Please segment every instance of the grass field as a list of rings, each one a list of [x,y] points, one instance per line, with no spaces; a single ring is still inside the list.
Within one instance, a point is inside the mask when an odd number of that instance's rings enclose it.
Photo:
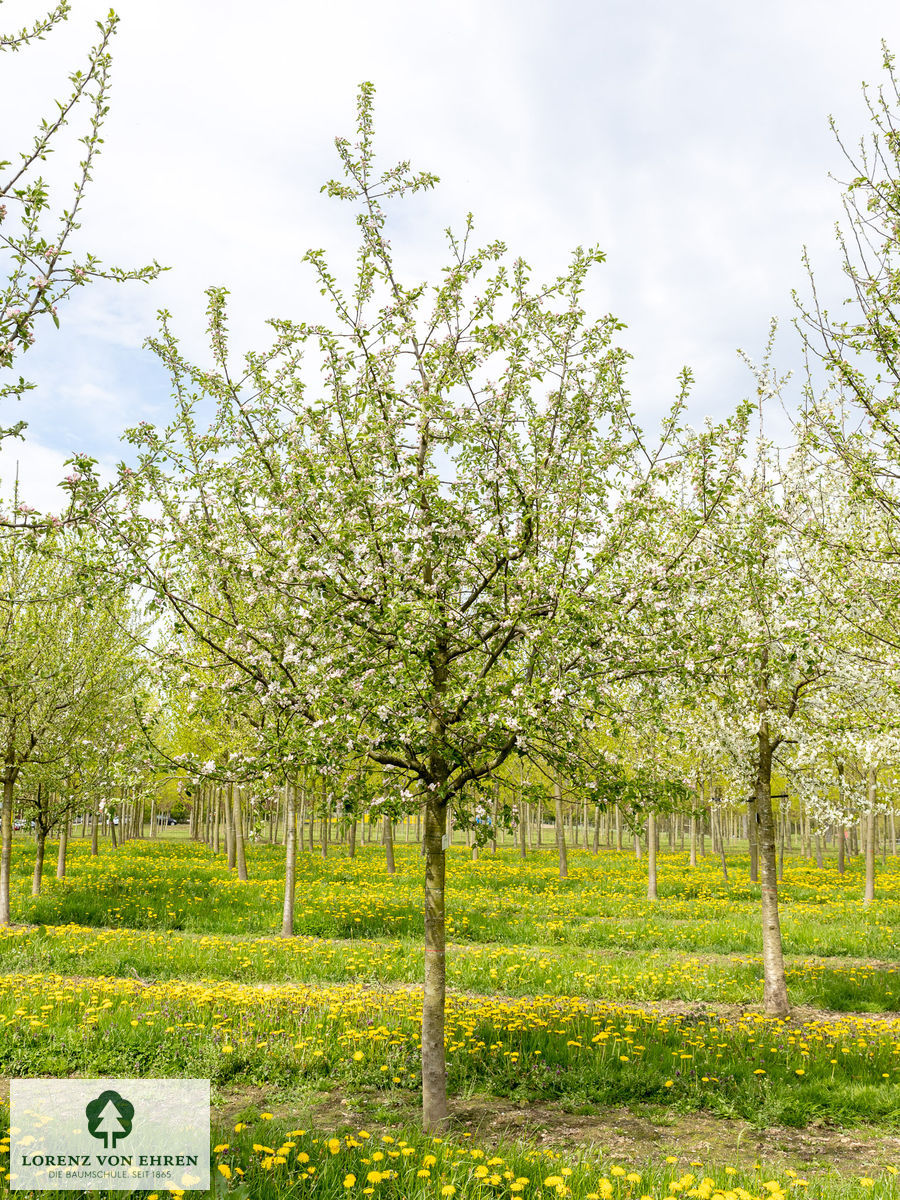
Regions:
[[[646,902],[645,864],[626,853],[570,851],[570,878],[561,882],[551,851],[521,860],[511,847],[473,862],[464,846],[449,855],[448,1058],[455,1121],[443,1141],[417,1134],[422,861],[414,845],[397,844],[397,874],[388,877],[377,846],[299,856],[295,939],[278,938],[284,850],[268,844],[248,847],[250,882],[240,883],[218,855],[185,839],[133,841],[91,859],[87,842],[72,840],[66,880],[46,879],[43,896],[29,896],[34,845],[19,837],[14,849],[14,927],[0,932],[0,1076],[196,1076],[213,1081],[217,1192],[241,1196],[532,1196],[736,1200],[806,1191],[827,1197],[899,1195],[900,1140],[900,859],[879,864],[875,904],[863,908],[861,864],[853,859],[844,877],[795,857],[786,861],[782,895],[789,989],[796,1013],[788,1023],[763,1018],[757,886],[748,882],[748,860],[732,855],[728,884],[711,856],[691,870],[683,853],[660,856],[660,901]]]

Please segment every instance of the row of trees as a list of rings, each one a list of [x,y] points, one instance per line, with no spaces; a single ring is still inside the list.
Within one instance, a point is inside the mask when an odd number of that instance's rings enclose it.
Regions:
[[[44,521],[27,513],[9,520],[10,561],[45,563],[57,544],[46,527],[69,521],[102,551],[91,558],[91,605],[73,593],[58,661],[74,663],[61,694],[22,742],[18,716],[7,721],[0,920],[8,919],[9,817],[17,774],[55,739],[63,747],[66,718],[109,695],[110,645],[141,645],[155,681],[154,700],[134,709],[154,751],[200,784],[209,828],[214,787],[240,857],[240,788],[257,779],[286,789],[288,857],[286,915],[292,887],[295,780],[306,769],[370,814],[422,813],[425,868],[425,966],[422,1041],[424,1125],[435,1130],[446,1120],[444,879],[447,814],[483,839],[496,784],[523,769],[554,797],[559,833],[562,798],[647,809],[652,849],[656,814],[715,779],[726,797],[749,799],[761,875],[766,1009],[788,1012],[778,917],[774,772],[813,805],[833,803],[837,822],[862,777],[873,829],[879,773],[897,762],[897,585],[900,443],[897,345],[897,91],[886,55],[889,88],[872,101],[874,151],[864,154],[847,189],[850,235],[842,244],[857,320],[834,323],[815,298],[802,310],[808,352],[826,364],[826,384],[808,389],[794,453],[785,460],[750,425],[781,390],[766,360],[755,372],[756,395],[724,422],[694,431],[683,420],[692,377],[683,371],[672,410],[653,437],[640,431],[627,390],[619,321],[584,311],[585,285],[603,253],[579,249],[560,276],[542,283],[500,243],[477,246],[472,219],[447,241],[447,265],[435,283],[405,279],[387,233],[392,206],[437,181],[403,163],[379,172],[374,155],[372,86],[361,87],[356,141],[337,140],[343,175],[324,190],[351,207],[359,241],[355,279],[340,281],[319,249],[305,256],[335,314],[331,324],[272,319],[270,345],[239,358],[230,352],[225,289],[208,291],[210,362],[188,361],[164,312],[153,348],[172,376],[174,412],[168,427],[130,430],[133,460],[106,486],[86,456],[73,459],[70,512]],[[9,695],[29,673],[28,651],[42,636],[29,614],[48,613],[70,593],[50,583],[10,589],[3,600],[24,649],[8,658]],[[28,222],[45,206],[23,195],[24,233],[12,246],[11,289],[23,290],[21,263],[49,253]],[[26,344],[20,312],[8,316],[7,362]],[[37,281],[28,329],[51,285]],[[89,635],[84,611],[112,624]],[[499,804],[497,820],[515,825],[512,802]],[[143,596],[140,622],[125,612]]]

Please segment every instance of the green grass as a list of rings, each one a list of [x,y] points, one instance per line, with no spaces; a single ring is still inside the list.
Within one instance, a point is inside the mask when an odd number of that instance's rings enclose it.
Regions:
[[[430,1200],[434,1197],[565,1197],[574,1200],[636,1200],[643,1197],[685,1196],[702,1200],[782,1200],[787,1196],[809,1194],[820,1200],[895,1200],[900,1193],[895,1167],[865,1175],[815,1175],[811,1192],[808,1178],[793,1169],[746,1169],[671,1156],[665,1161],[635,1162],[582,1149],[565,1151],[513,1143],[473,1141],[464,1137],[431,1138],[412,1128],[393,1129],[390,1133],[350,1126],[331,1132],[294,1128],[277,1119],[267,1120],[248,1114],[247,1120],[213,1128],[214,1151],[211,1155],[212,1196],[248,1200],[274,1200],[311,1195],[321,1200],[340,1200],[367,1192],[389,1200]],[[88,1192],[41,1192],[47,1200],[72,1200]],[[148,1192],[111,1192],[111,1196],[148,1198]]]
[[[646,902],[645,864],[627,854],[572,852],[570,878],[560,881],[550,852],[521,861],[510,848],[472,863],[464,847],[455,847],[450,855],[448,897],[451,939],[481,944],[554,945],[588,949],[667,950],[699,954],[751,954],[759,950],[759,888],[747,881],[747,861],[738,857],[731,864],[732,880],[725,885],[717,864],[708,858],[691,870],[684,855],[661,855],[659,903]],[[110,925],[138,929],[176,929],[225,934],[272,933],[279,929],[284,849],[267,845],[249,847],[250,882],[241,885],[219,856],[190,841],[132,842],[91,859],[87,842],[74,839],[67,880],[47,879],[43,896],[33,899],[29,893],[34,848],[21,840],[15,847],[13,873],[14,919],[25,923]],[[415,846],[397,845],[398,873],[386,876],[381,848],[363,845],[352,862],[338,846],[326,861],[308,851],[299,856],[296,932],[318,937],[415,939],[422,935],[422,861]],[[782,923],[786,951],[791,955],[900,960],[900,859],[889,859],[877,872],[875,905],[863,908],[861,864],[856,860],[843,878],[832,865],[821,871],[801,859],[787,863],[782,891]]]
[[[762,1000],[758,887],[749,883],[747,857],[732,856],[728,884],[711,857],[690,868],[685,854],[661,855],[659,902],[646,901],[646,865],[627,853],[571,851],[569,878],[561,882],[552,850],[522,861],[512,847],[474,862],[461,845],[449,854],[448,1067],[451,1093],[515,1105],[554,1104],[571,1113],[618,1107],[801,1128],[813,1123],[900,1129],[900,1021],[836,1015],[900,1011],[900,859],[878,865],[875,905],[863,907],[861,865],[855,860],[844,877],[794,857],[786,865],[781,904],[791,1000],[826,1014],[784,1025],[742,1010]],[[14,929],[0,932],[0,1072],[9,1076],[193,1076],[210,1079],[216,1089],[329,1088],[397,1097],[403,1112],[414,1111],[418,1098],[423,865],[416,846],[397,843],[397,874],[387,876],[380,846],[362,845],[352,862],[342,847],[299,856],[295,939],[274,936],[280,924],[284,851],[275,845],[249,846],[250,882],[240,883],[220,855],[181,837],[131,842],[92,858],[88,841],[73,839],[66,880],[53,879],[51,848],[43,896],[29,896],[34,845],[17,838],[13,858]],[[611,1192],[598,1191],[597,1163],[570,1156],[561,1183],[545,1184],[544,1157],[528,1146],[505,1149],[528,1190],[474,1182],[472,1158],[454,1151],[427,1179],[398,1172],[371,1185],[377,1196],[437,1196],[439,1183],[468,1195],[603,1196],[603,1200],[679,1200],[747,1200],[778,1191],[749,1176],[745,1188],[720,1165],[679,1188],[670,1166],[643,1164],[637,1182],[607,1175]],[[323,1151],[325,1133],[302,1134],[316,1178],[294,1161],[266,1166],[241,1133],[218,1175],[218,1190],[241,1198],[346,1195],[344,1177],[359,1174],[360,1146]],[[815,1189],[824,1197],[897,1196],[890,1173],[871,1184],[836,1178]],[[428,1142],[412,1137],[416,1156]]]
[[[303,935],[293,938],[219,935],[42,925],[0,931],[0,972],[44,970],[49,973],[136,977],[149,981],[171,979],[212,979],[252,982],[306,982],[377,981],[393,984],[417,984],[423,976],[423,950],[420,940],[336,940]],[[668,952],[640,953],[552,946],[506,946],[457,943],[448,949],[448,982],[455,989],[481,993],[574,995],[622,1000],[653,1001],[672,999],[718,1004],[756,1004],[762,999],[762,963],[758,956],[700,958]],[[900,1010],[900,967],[876,967],[862,962],[834,963],[803,959],[787,963],[789,991],[793,1004],[845,1012],[890,1012]]]

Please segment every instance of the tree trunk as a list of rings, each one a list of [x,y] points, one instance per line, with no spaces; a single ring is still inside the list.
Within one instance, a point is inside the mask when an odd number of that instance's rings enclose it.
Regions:
[[[33,873],[31,894],[34,898],[40,895],[41,890],[46,844],[46,833],[38,819],[36,830],[36,859]]]
[[[155,839],[158,835],[157,806],[157,802],[155,792],[151,799],[150,819],[151,831],[151,839]]]
[[[621,810],[617,804],[615,810],[616,844],[619,851],[623,851],[623,834]]]
[[[294,785],[288,784],[286,788],[285,811],[285,887],[281,933],[282,937],[292,937],[294,932],[294,914],[296,871],[296,830]]]
[[[248,876],[246,862],[243,824],[241,808],[241,793],[240,788],[230,784],[233,806],[232,810],[233,842],[239,881],[248,881]]]
[[[758,796],[753,796],[748,803],[747,814],[747,820],[750,866],[750,882],[759,882],[759,826],[762,819],[758,809]]]
[[[864,905],[869,906],[874,900],[875,837],[875,807],[877,800],[877,768],[869,766],[867,776],[867,791],[868,809],[865,826],[865,880]]]
[[[777,876],[779,883],[783,880],[784,859],[785,845],[785,828],[789,820],[788,815],[785,811],[784,800],[782,800],[780,806],[780,812],[778,828],[778,865]]]
[[[225,837],[227,864],[228,870],[233,870],[236,866],[236,845],[235,826],[233,806],[234,802],[233,789],[233,784],[229,783],[223,798],[225,822]]]
[[[12,818],[14,789],[17,772],[8,763],[3,781],[2,811],[0,811],[0,926],[7,926],[10,922],[10,883],[13,822]]]
[[[758,736],[759,753],[757,765],[754,807],[759,818],[758,826],[762,881],[762,929],[764,980],[764,1007],[767,1015],[783,1018],[789,1015],[790,1009],[786,984],[778,905],[775,832],[771,798],[771,772],[773,748],[769,738],[768,722],[763,718]]]
[[[393,825],[390,817],[386,814],[383,819],[383,840],[385,848],[386,864],[387,872],[392,875],[396,872],[394,850]]]
[[[601,820],[600,805],[595,806],[592,853],[595,856],[599,853],[600,835],[600,824]]]
[[[425,958],[422,1026],[422,1059],[423,1127],[426,1133],[440,1133],[445,1127],[448,1117],[445,1041],[445,1002],[446,980],[445,941],[445,870],[446,858],[442,840],[445,834],[447,804],[430,795],[426,801],[425,822]]]
[[[650,902],[658,900],[657,883],[657,850],[656,827],[656,813],[652,811],[648,814],[647,831],[648,865],[648,884],[647,897]]]
[[[554,783],[553,787],[555,806],[556,839],[558,851],[559,865],[559,878],[564,879],[568,877],[567,853],[566,847],[565,834],[563,826],[562,806],[561,793],[558,784]]]
[[[92,808],[91,835],[91,856],[97,856],[99,851],[98,840],[99,842],[99,819],[98,804],[95,798]]]
[[[116,815],[117,817],[117,806],[114,805],[109,812],[109,824],[111,843],[114,850],[117,848]]]
[[[492,855],[496,855],[497,851],[497,825],[498,815],[499,793],[500,786],[499,779],[494,778],[493,783],[492,809],[491,820],[491,851]]]
[[[696,808],[692,807],[690,819],[690,853],[689,864],[691,868],[696,868],[697,864],[697,819]]]
[[[522,859],[526,859],[527,855],[526,807],[525,801],[521,800],[519,806],[518,822],[519,844],[519,854]]]
[[[355,815],[351,819],[348,834],[348,857],[351,859],[355,858],[357,841],[357,819]]]
[[[67,815],[61,822],[58,851],[56,878],[61,879],[65,878],[66,871],[67,846],[69,834],[69,819]]]

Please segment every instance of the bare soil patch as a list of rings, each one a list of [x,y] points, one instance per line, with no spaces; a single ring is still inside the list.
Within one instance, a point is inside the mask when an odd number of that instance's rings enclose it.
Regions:
[[[757,1164],[774,1169],[792,1168],[807,1177],[836,1174],[864,1176],[900,1162],[900,1134],[867,1127],[846,1128],[815,1124],[802,1129],[783,1127],[756,1128],[744,1121],[724,1119],[697,1113],[644,1115],[625,1108],[601,1109],[589,1114],[574,1114],[554,1105],[514,1105],[506,1098],[478,1096],[451,1099],[451,1136],[469,1135],[480,1144],[517,1143],[564,1149],[574,1156],[579,1154],[638,1165],[674,1156],[685,1170],[698,1165],[753,1169]],[[420,1117],[415,1095],[370,1089],[348,1098],[339,1089],[319,1093],[275,1094],[261,1087],[228,1091],[214,1109],[214,1118],[230,1124],[266,1112],[296,1127],[314,1126],[330,1133],[366,1128],[370,1132],[391,1132],[416,1126]]]

